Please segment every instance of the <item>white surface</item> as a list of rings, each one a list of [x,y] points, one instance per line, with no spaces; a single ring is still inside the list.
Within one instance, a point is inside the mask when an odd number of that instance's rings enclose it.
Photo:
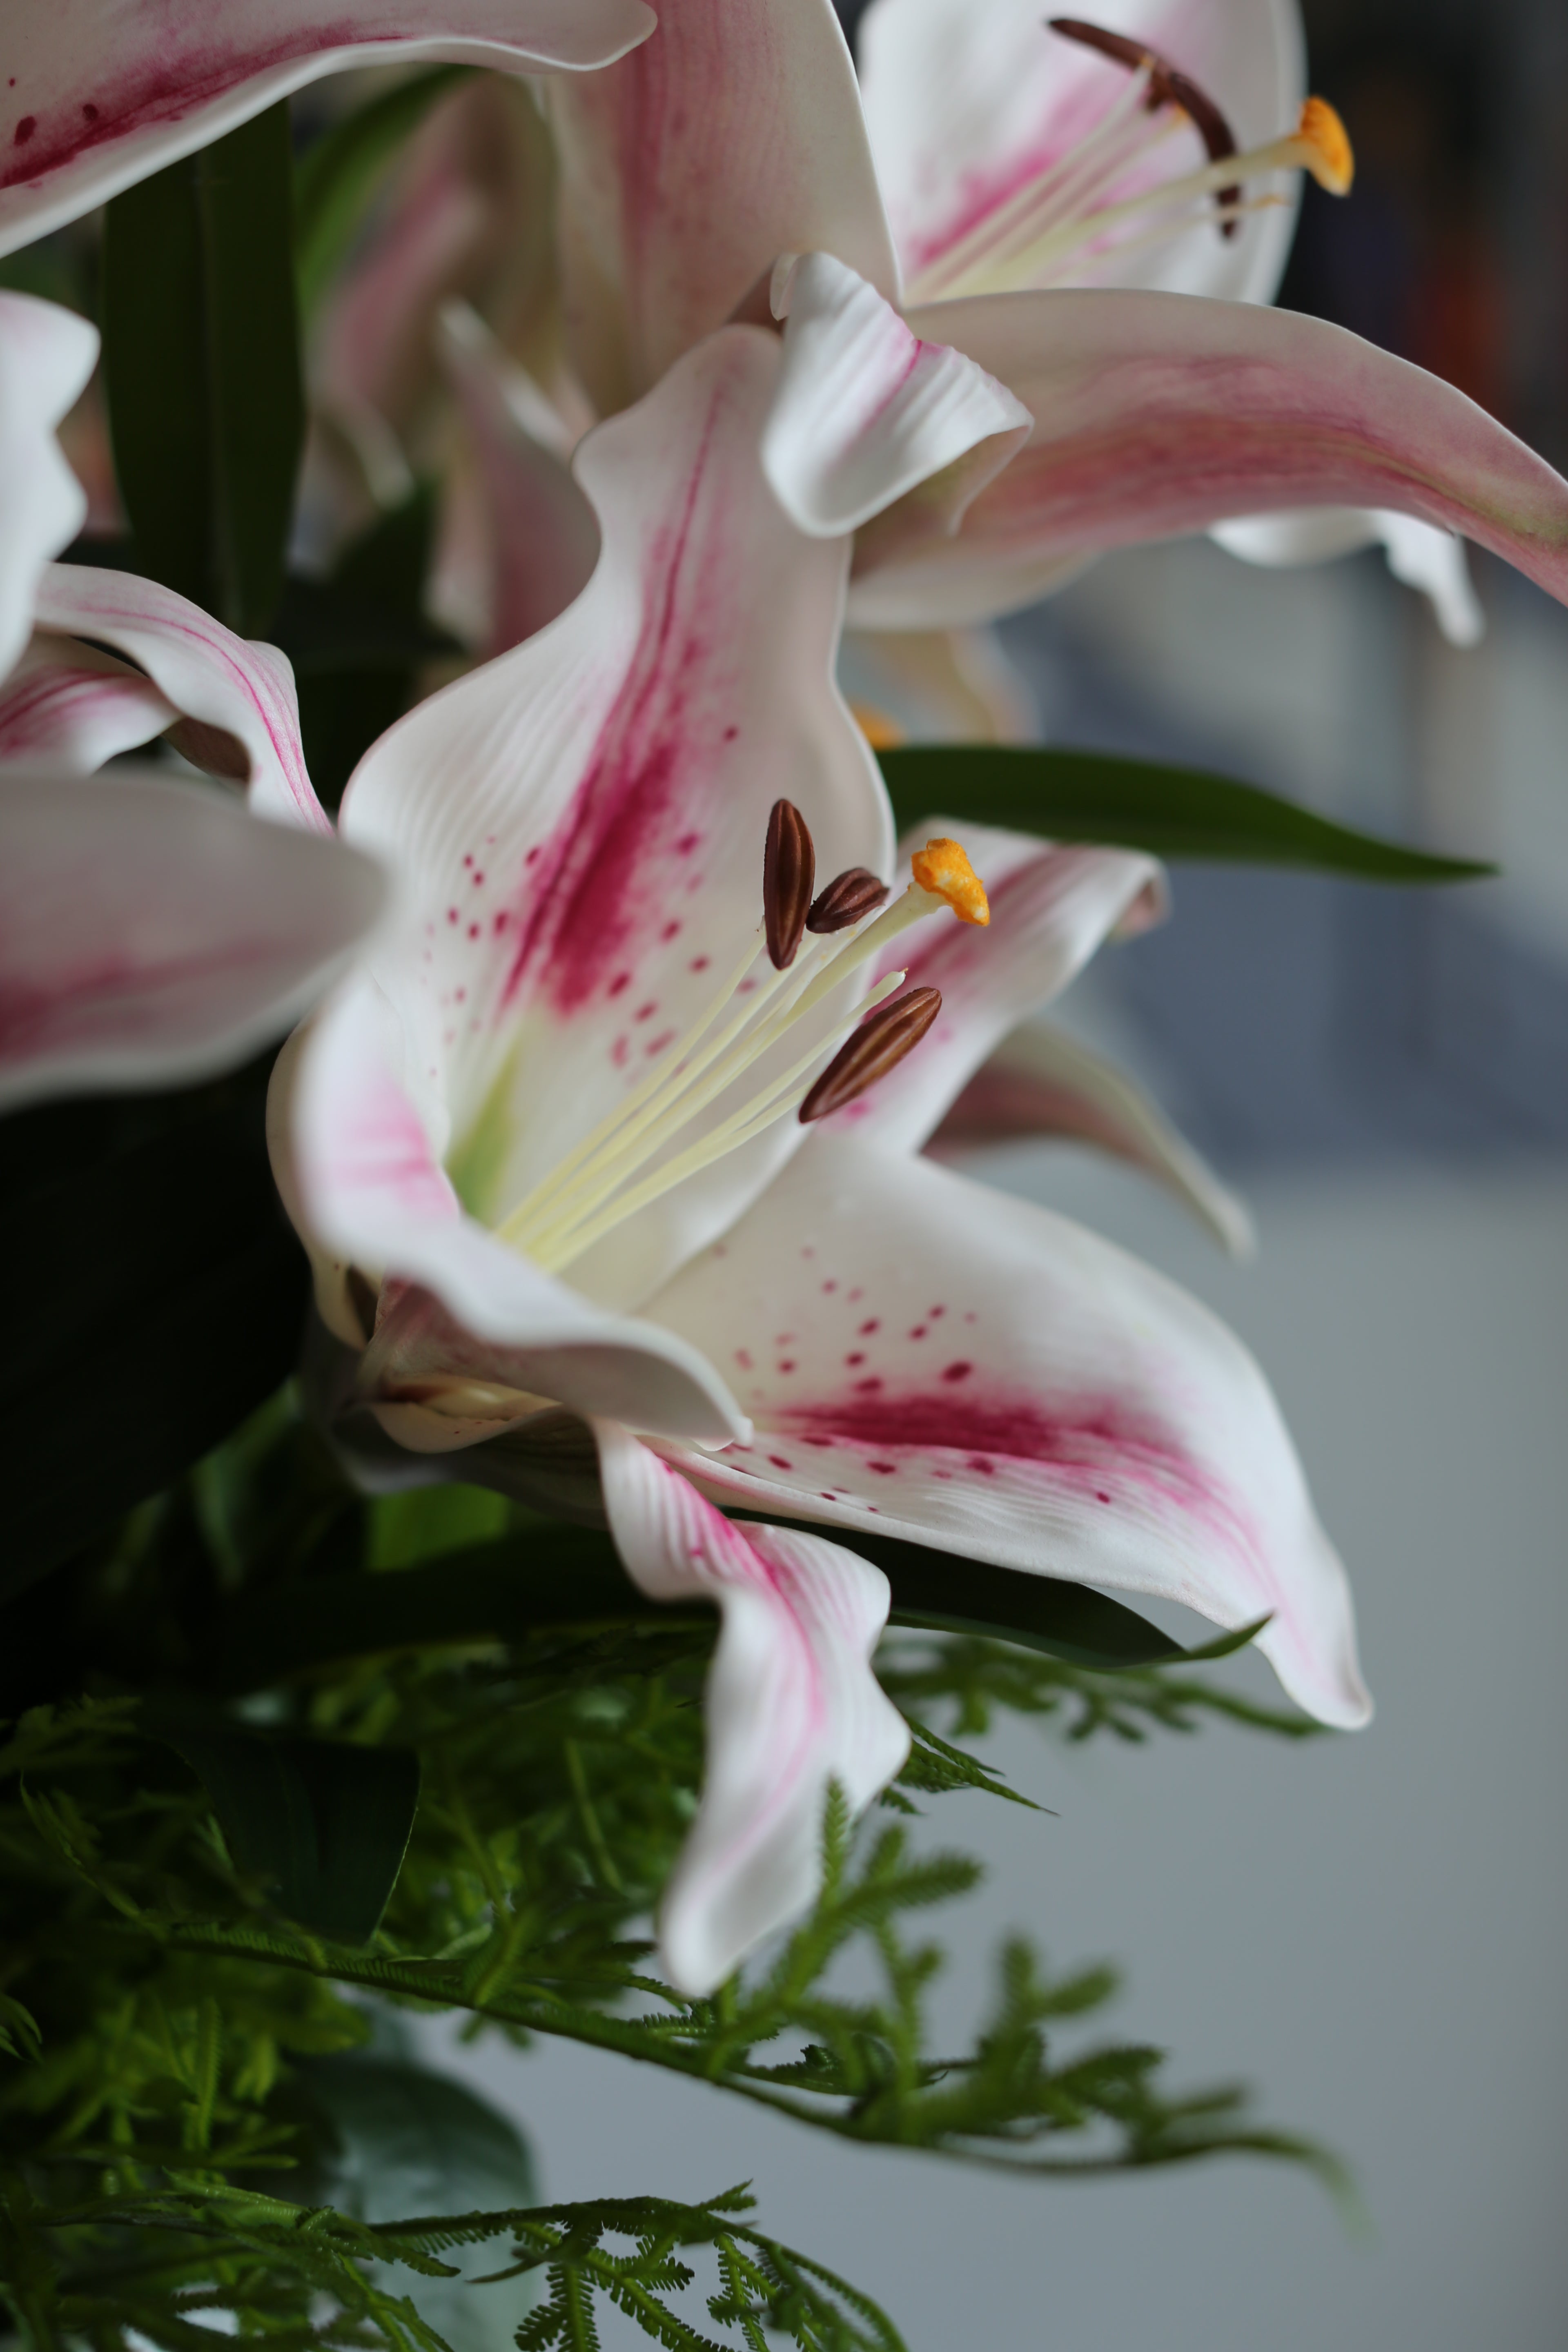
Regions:
[[[994,1160],[990,1172],[1093,1220],[1201,1291],[1238,1326],[1270,1370],[1355,1582],[1378,1718],[1368,1733],[1293,1748],[1221,1727],[1131,1750],[1010,1736],[994,1752],[1058,1821],[967,1797],[930,1806],[936,1835],[987,1853],[994,1870],[944,2023],[982,1994],[982,1949],[1014,1922],[1037,1935],[1058,1964],[1108,1954],[1128,1970],[1118,2028],[1170,2045],[1182,2084],[1246,2075],[1268,2117],[1331,2140],[1356,2166],[1374,2234],[1355,2242],[1309,2179],[1246,2159],[1091,2184],[1015,2183],[924,2158],[845,2147],[651,2071],[557,2044],[523,2062],[483,2044],[462,2063],[525,2120],[550,2198],[644,2191],[698,2196],[752,2177],[769,2228],[881,2297],[915,2352],[1023,2352],[1037,2346],[1194,2352],[1554,2352],[1568,2337],[1568,2281],[1559,2202],[1568,2137],[1568,2035],[1561,2005],[1568,1918],[1561,1800],[1568,1747],[1568,1597],[1561,1532],[1568,1517],[1568,1176],[1387,1180],[1257,1192],[1264,1255],[1254,1269],[1234,1269],[1149,1186],[1072,1154]],[[643,2340],[612,2320],[605,2346]]]

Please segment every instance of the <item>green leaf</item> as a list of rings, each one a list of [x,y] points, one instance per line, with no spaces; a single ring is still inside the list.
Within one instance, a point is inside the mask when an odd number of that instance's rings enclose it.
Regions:
[[[294,1367],[303,1325],[307,1265],[280,1210],[269,1171],[263,1126],[267,1063],[227,1080],[173,1095],[43,1106],[0,1120],[0,1207],[16,1236],[0,1350],[0,1412],[11,1435],[5,1464],[6,1528],[0,1553],[0,1600],[13,1596],[134,1504],[173,1480],[268,1396]]]
[[[411,1751],[252,1730],[174,1699],[150,1701],[142,1715],[146,1730],[181,1755],[204,1783],[237,1867],[269,1884],[278,1909],[301,1927],[345,1944],[363,1945],[375,1931],[401,1868],[418,1799],[420,1766]]]
[[[343,258],[365,209],[401,146],[421,124],[435,103],[476,70],[460,65],[447,65],[416,75],[385,90],[329,129],[299,163],[295,175],[295,257],[301,312],[309,318]]]
[[[1130,1608],[1088,1587],[962,1559],[903,1540],[857,1534],[849,1546],[885,1570],[892,1589],[891,1620],[895,1624],[999,1637],[1088,1669],[1109,1672],[1183,1659],[1189,1654]]]
[[[646,1623],[664,1629],[710,1621],[700,1604],[674,1607],[647,1600],[627,1578],[609,1537],[592,1529],[546,1526],[523,1529],[408,1570],[324,1577],[242,1600],[235,1612],[221,1672],[224,1688],[258,1689],[304,1667],[371,1653],[489,1639],[519,1640],[547,1628]],[[833,1539],[873,1560],[890,1579],[893,1622],[995,1635],[1092,1670],[1112,1671],[1185,1657],[1181,1647],[1121,1603],[1082,1587],[952,1557],[915,1544],[834,1528]]]
[[[408,2049],[385,2056],[379,2049],[309,2062],[300,2071],[331,2127],[334,2148],[310,2185],[310,2198],[371,2224],[395,2223],[412,2214],[460,2214],[531,2206],[539,2193],[528,2148],[513,2123],[465,2085],[418,2065]],[[535,2299],[532,2280],[518,2280],[476,2294],[464,2277],[412,2279],[405,2266],[391,2261],[372,2264],[369,2275],[390,2294],[408,2294],[423,2317],[456,2352],[510,2352],[515,2331]],[[445,2252],[445,2260],[469,2277],[495,2269],[503,2256],[495,2239]],[[405,2041],[384,2016],[376,2020],[378,2042]]]
[[[936,817],[1010,828],[1059,840],[1093,842],[1143,849],[1164,858],[1250,863],[1301,868],[1384,882],[1447,883],[1479,878],[1497,870],[1487,864],[1435,856],[1346,828],[1275,795],[1221,776],[1091,751],[977,744],[904,746],[877,754],[901,827]]]
[[[117,477],[144,570],[246,635],[264,633],[279,601],[304,427],[297,302],[292,261],[292,184],[287,104],[279,104],[208,146],[114,197],[107,208],[103,270],[104,366]]]

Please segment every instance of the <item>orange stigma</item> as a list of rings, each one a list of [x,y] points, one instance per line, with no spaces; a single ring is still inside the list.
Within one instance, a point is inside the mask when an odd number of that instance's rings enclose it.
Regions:
[[[1296,136],[1301,151],[1300,161],[1325,191],[1339,197],[1349,193],[1354,175],[1354,158],[1351,142],[1340,115],[1325,100],[1309,96],[1302,108]]]
[[[950,838],[934,838],[910,858],[913,879],[922,889],[944,900],[960,920],[983,927],[990,923],[990,910],[985,889],[961,845]]]

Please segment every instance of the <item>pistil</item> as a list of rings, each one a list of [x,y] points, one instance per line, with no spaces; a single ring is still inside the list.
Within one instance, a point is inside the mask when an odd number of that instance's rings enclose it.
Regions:
[[[1234,236],[1243,215],[1279,202],[1274,196],[1244,197],[1247,178],[1304,167],[1330,194],[1347,194],[1354,172],[1350,141],[1335,110],[1320,99],[1308,99],[1295,131],[1241,153],[1220,107],[1189,77],[1148,46],[1086,21],[1066,17],[1050,19],[1049,30],[1127,67],[1131,77],[1126,90],[1083,141],[999,205],[919,275],[908,292],[911,303],[1068,282],[1107,246],[1118,254],[1179,236],[1209,215],[1224,236]],[[1113,204],[1104,200],[1184,122],[1190,122],[1204,142],[1206,163]]]

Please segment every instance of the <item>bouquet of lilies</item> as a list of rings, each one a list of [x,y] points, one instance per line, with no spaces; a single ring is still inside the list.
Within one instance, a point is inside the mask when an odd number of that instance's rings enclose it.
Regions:
[[[955,1789],[1010,1793],[960,1740],[1010,1707],[1085,1738],[1222,1716],[1285,1733],[1366,1722],[1348,1585],[1262,1371],[1206,1309],[1089,1230],[977,1182],[952,1160],[976,1136],[1065,1135],[1142,1165],[1239,1251],[1246,1213],[1127,1076],[1036,1017],[1099,950],[1165,915],[1164,857],[1256,858],[1417,884],[1474,871],[1346,831],[1236,782],[1016,741],[981,632],[1118,546],[1201,531],[1267,564],[1378,543],[1460,640],[1476,634],[1467,537],[1568,600],[1568,484],[1456,390],[1325,322],[1272,309],[1304,173],[1342,196],[1354,166],[1332,108],[1307,92],[1293,0],[1106,0],[1103,17],[1046,19],[1021,0],[872,0],[855,63],[825,0],[17,0],[0,60],[0,1179],[18,1241],[6,1326],[6,1517],[0,1559],[0,2315],[27,2346],[193,2349],[213,2325],[295,2346],[587,2347],[603,2302],[668,2346],[897,2347],[894,2325],[858,2290],[763,2233],[745,2193],[542,2205],[516,2126],[441,2071],[441,2034],[559,2035],[666,2067],[843,2136],[1042,2173],[1178,2161],[1232,2148],[1325,2159],[1218,2094],[1172,2094],[1154,2052],[1076,2038],[1111,1985],[1009,1946],[972,2051],[933,2053],[909,1912],[963,1894],[974,1865],[910,1841],[896,1817]],[[1191,1668],[1255,1641],[1293,1708],[1262,1710]],[[1134,1609],[1139,1595],[1195,1612],[1217,1636],[1185,1651]],[[856,662],[891,681],[889,710],[846,698]]]

